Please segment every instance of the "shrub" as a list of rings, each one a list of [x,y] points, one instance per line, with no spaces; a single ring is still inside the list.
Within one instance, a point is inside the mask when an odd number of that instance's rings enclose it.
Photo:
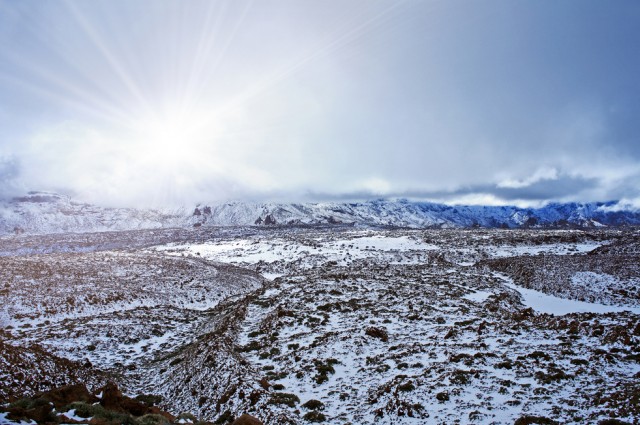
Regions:
[[[558,422],[552,420],[545,417],[525,415],[521,417],[515,421],[514,425],[535,425],[533,424],[542,425],[558,425]]]
[[[412,381],[409,381],[405,383],[398,386],[398,390],[401,391],[406,392],[413,391],[415,388],[414,383],[413,385]]]
[[[365,334],[374,338],[380,339],[381,341],[386,342],[388,341],[388,332],[383,328],[374,327],[370,327],[365,330]]]
[[[574,378],[572,377],[574,376],[566,374],[564,371],[558,369],[550,370],[550,373],[545,373],[541,371],[536,372],[535,375],[536,380],[543,384],[548,384],[554,382],[558,382],[562,380]]]
[[[461,385],[465,385],[469,383],[470,381],[470,376],[471,372],[462,370],[455,370],[450,377],[450,382],[453,384]]]
[[[155,414],[148,414],[141,417],[137,420],[137,425],[170,425],[171,422],[168,419],[161,415]]]
[[[301,405],[303,407],[309,410],[322,410],[324,409],[324,405],[321,401],[313,399],[312,399]]]
[[[333,358],[329,358],[324,361],[318,359],[314,360],[314,364],[317,372],[317,374],[314,379],[317,384],[321,384],[329,380],[328,374],[334,374],[335,372],[333,365],[339,363],[338,359]]]
[[[219,425],[230,423],[235,419],[234,415],[232,414],[230,410],[227,410],[222,413],[214,423],[214,424]]]
[[[450,397],[448,392],[446,391],[435,394],[437,395],[436,396],[436,399],[441,402],[449,401]]]
[[[293,408],[296,404],[300,402],[299,397],[294,394],[286,393],[281,393],[275,392],[271,397],[269,401],[270,404],[274,404],[279,405],[283,404]]]
[[[247,352],[260,350],[261,346],[262,347],[260,343],[257,341],[251,341],[250,343],[242,347],[241,346],[241,351]]]
[[[320,412],[316,411],[312,411],[307,413],[302,418],[310,422],[323,422],[326,420],[326,416]]]
[[[153,406],[158,404],[162,402],[162,396],[149,394],[141,394],[137,396],[134,399],[148,406]]]
[[[120,413],[104,409],[100,404],[93,405],[83,402],[74,402],[61,409],[62,413],[75,408],[75,415],[84,418],[93,417],[99,419],[104,419],[108,421],[121,423],[122,424],[133,424],[134,422],[133,418],[126,414]]]

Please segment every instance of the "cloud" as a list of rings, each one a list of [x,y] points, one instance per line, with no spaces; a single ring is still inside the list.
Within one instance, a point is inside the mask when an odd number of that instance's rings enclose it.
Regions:
[[[21,189],[65,191],[87,201],[113,205],[183,204],[232,200],[355,200],[383,196],[473,202],[534,204],[556,200],[636,199],[640,162],[639,97],[638,8],[623,5],[614,9],[588,0],[582,4],[549,5],[542,2],[471,5],[462,9],[451,3],[321,2],[312,5],[293,1],[155,2],[153,8],[139,2],[101,2],[1,3],[0,26],[0,153],[16,160],[16,171],[4,164],[4,191]]]
[[[610,205],[603,205],[597,209],[601,210],[599,211],[608,212],[627,211],[631,211],[640,212],[640,197],[631,199],[627,198],[620,199],[617,203]]]
[[[557,169],[553,168],[540,168],[531,176],[521,180],[515,180],[509,179],[499,182],[497,185],[498,188],[512,189],[516,189],[528,187],[539,182],[543,180],[549,180],[553,181],[558,179],[558,173]]]
[[[19,181],[20,171],[20,164],[18,160],[11,156],[0,156],[0,199],[4,199],[12,197],[18,194],[24,189],[20,187]]]

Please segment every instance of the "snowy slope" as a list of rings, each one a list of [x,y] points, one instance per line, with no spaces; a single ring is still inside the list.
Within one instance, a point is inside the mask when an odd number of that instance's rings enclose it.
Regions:
[[[39,192],[31,192],[26,195],[7,201],[0,201],[0,234],[24,233],[39,234],[74,232],[98,232],[112,230],[126,230],[145,229],[176,226],[180,221],[181,213],[164,212],[150,209],[146,210],[130,208],[106,208],[74,201],[66,196],[53,193]]]

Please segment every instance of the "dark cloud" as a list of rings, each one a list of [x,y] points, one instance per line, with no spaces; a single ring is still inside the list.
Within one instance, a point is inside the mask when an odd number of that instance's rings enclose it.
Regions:
[[[553,178],[544,178],[520,187],[504,187],[497,184],[486,184],[465,186],[452,190],[441,190],[431,191],[409,190],[382,194],[364,190],[337,194],[308,192],[305,198],[309,200],[317,200],[328,199],[336,201],[349,201],[384,197],[395,198],[406,198],[420,200],[453,201],[468,199],[468,195],[479,195],[490,196],[494,201],[508,204],[516,201],[520,203],[525,202],[538,203],[542,201],[572,199],[599,200],[597,199],[590,199],[588,194],[598,190],[602,184],[601,179],[566,175],[560,175]]]

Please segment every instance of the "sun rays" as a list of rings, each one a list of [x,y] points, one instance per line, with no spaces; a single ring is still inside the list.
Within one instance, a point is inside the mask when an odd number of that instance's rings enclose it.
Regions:
[[[29,142],[28,152],[52,151],[58,143],[61,160],[73,162],[74,177],[82,181],[81,190],[94,191],[101,186],[124,187],[123,191],[139,192],[153,186],[162,186],[161,193],[197,191],[206,197],[229,197],[231,192],[206,194],[207,190],[273,191],[292,186],[294,181],[281,180],[282,168],[275,165],[283,161],[298,162],[303,157],[294,130],[301,117],[315,113],[314,99],[306,99],[289,84],[298,84],[299,75],[353,43],[380,25],[385,25],[402,3],[395,2],[380,9],[352,10],[334,16],[334,20],[320,35],[304,30],[280,46],[269,38],[278,28],[260,18],[266,8],[250,1],[84,3],[66,0],[42,9],[43,17],[32,29],[40,54],[32,58],[12,51],[7,56],[25,72],[22,76],[3,76],[57,107],[62,124],[44,130]],[[40,59],[57,66],[44,66]],[[285,7],[275,14],[289,13]],[[58,164],[59,175],[63,175],[62,164]]]

